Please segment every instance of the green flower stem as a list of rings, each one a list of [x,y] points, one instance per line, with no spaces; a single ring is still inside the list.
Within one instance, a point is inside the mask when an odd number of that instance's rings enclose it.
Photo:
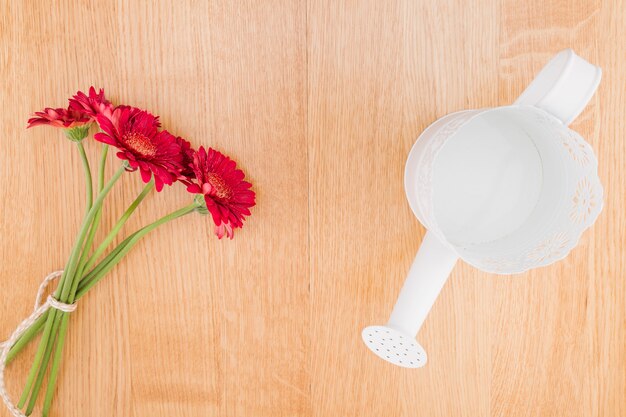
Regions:
[[[35,336],[42,331],[50,310],[48,310],[41,316],[37,320],[18,340],[12,347],[7,357],[7,364],[11,362]],[[102,148],[102,152],[99,169],[98,182],[98,192],[101,192],[104,186],[104,174],[107,155],[109,147],[108,145],[104,144]],[[99,272],[104,266],[100,263],[99,268],[93,269],[92,274]],[[111,252],[109,256],[117,254],[122,248],[120,247],[115,251]],[[83,269],[85,271],[91,269],[91,264]],[[99,218],[94,220],[94,224],[99,224]],[[105,258],[105,262],[111,259],[109,258]]]
[[[49,310],[49,313],[46,322],[44,331],[37,350],[28,376],[27,381],[17,406],[18,408],[22,408],[30,392],[36,375],[44,355],[51,333],[52,327],[53,327],[54,317],[56,310]]]
[[[100,193],[102,190],[104,186],[104,179],[106,162],[108,153],[109,145],[107,144],[103,144],[102,148],[102,152],[100,161],[98,179],[98,192]]]
[[[32,393],[25,412],[25,415],[29,416],[32,412],[36,402],[38,394],[41,388],[46,372],[48,363],[50,359],[54,345],[54,339],[50,339],[50,340],[46,347],[43,358],[42,365],[39,369],[35,382],[33,386]],[[52,337],[58,340],[57,330],[59,325],[58,321],[54,321],[52,329]]]
[[[33,325],[25,331],[25,332],[11,348],[7,357],[7,364],[11,362],[35,336],[41,332],[47,319],[49,312],[49,310],[39,317]],[[104,186],[104,182],[106,162],[109,148],[109,144],[103,144],[102,149],[98,175],[98,193],[100,193]],[[91,179],[90,170],[85,162],[87,160],[83,145],[79,142],[78,144],[79,152],[83,161],[83,165],[85,169],[86,183],[86,187],[90,187],[92,183]],[[101,214],[101,210],[94,221],[95,225],[99,225]],[[97,230],[92,227],[93,233]],[[88,191],[87,195],[91,194]],[[90,207],[91,202],[88,202]]]
[[[102,207],[100,207],[95,216],[92,223],[80,257],[78,262],[78,266],[76,270],[76,276],[81,277],[88,259],[90,250],[93,244],[94,239],[99,226],[102,213]]]
[[[199,206],[195,202],[187,206],[161,218],[136,232],[114,249],[115,255],[108,260],[97,274],[90,280],[86,284],[80,292],[76,293],[77,287],[73,287],[68,299],[69,304],[80,298],[115,266],[133,247],[140,239],[151,231],[163,224],[192,212]],[[42,412],[42,417],[47,417],[54,393],[58,372],[62,356],[62,348],[64,344],[67,328],[67,323],[69,315],[67,313],[59,312],[61,319],[61,328],[58,335],[57,344],[45,396]],[[75,284],[79,281],[75,279]]]
[[[49,378],[42,410],[42,417],[47,417],[49,414],[49,410],[51,405],[61,360],[69,318],[69,314],[64,312],[60,312],[61,316],[61,326],[59,332],[52,365]]]
[[[115,248],[114,251],[118,251],[117,254],[109,259],[108,258],[102,261],[101,265],[103,265],[98,272],[92,275],[88,274],[78,288],[75,299],[79,299],[115,266],[133,247],[141,238],[159,226],[177,218],[181,217],[192,212],[198,208],[198,204],[195,202],[189,205],[171,213],[144,227],[136,232]]]
[[[62,302],[67,302],[72,283],[75,278],[79,254],[88,231],[97,212],[101,206],[104,199],[113,186],[125,171],[126,167],[122,165],[99,194],[96,200],[91,207],[84,220],[76,242],[71,254],[67,265],[55,294],[55,298]],[[32,364],[22,396],[18,404],[18,408],[22,408],[35,380],[35,377],[40,366],[47,367],[47,361],[42,363],[47,346],[50,339],[54,324],[58,322],[57,317],[57,310],[52,309],[48,315],[42,338]],[[33,394],[36,398],[37,393],[33,391]],[[54,328],[58,328],[58,323]]]
[[[25,332],[11,348],[7,357],[6,364],[10,363],[36,335],[42,331],[47,320],[50,310],[47,310]],[[87,202],[89,209],[92,204],[91,198],[92,192],[91,190],[92,186],[91,172],[84,148],[81,142],[77,143],[85,171],[87,194],[88,200]],[[101,192],[104,186],[104,178],[106,162],[109,146],[103,143],[98,178],[98,192]],[[98,226],[101,215],[101,209],[93,222]],[[97,229],[92,228],[94,235]]]
[[[7,364],[12,361],[35,336],[42,331],[50,310],[48,310],[42,315],[36,321],[19,339],[12,347],[7,357]],[[78,291],[82,290],[87,282],[100,272],[112,258],[120,252],[125,246],[138,232],[135,232],[128,237],[122,242],[109,254],[91,271],[81,279]]]
[[[102,206],[100,206],[96,213],[96,214],[90,228],[89,233],[80,258],[79,261],[76,276],[82,278],[84,270],[88,270],[86,266],[91,248],[96,234],[99,227],[102,215]],[[98,180],[98,193],[101,193],[104,187],[104,172],[106,164],[106,159],[108,152],[108,145],[104,144],[102,148],[102,153],[99,167]],[[80,279],[74,279],[71,291],[75,292]]]
[[[78,291],[81,291],[84,286],[88,282],[104,268],[112,258],[113,259],[138,232],[135,232],[128,237],[122,242],[112,251],[86,275],[84,275],[79,284]]]
[[[63,284],[62,288],[57,288],[55,295],[57,299],[62,302],[66,302],[71,288],[71,281],[73,280],[76,273],[79,255],[86,237],[88,231],[96,214],[101,207],[104,199],[117,181],[126,170],[126,165],[124,164],[119,168],[111,179],[99,194],[96,200],[84,220],[77,240],[70,257],[68,269],[66,272],[68,278]]]
[[[93,221],[91,225],[89,233],[80,258],[78,263],[77,276],[82,277],[83,270],[87,270],[86,266],[92,244],[100,224],[100,222],[102,215],[102,205],[97,211]],[[104,171],[106,164],[106,159],[108,152],[108,145],[105,144],[102,149],[102,154],[99,167],[98,180],[98,193],[102,192],[104,185]]]
[[[92,178],[91,171],[89,163],[82,141],[78,141],[77,145],[83,164],[85,175],[86,192],[87,196],[86,213],[88,213],[91,208],[93,200],[93,191]]]
[[[33,325],[28,328],[11,348],[7,356],[6,364],[10,363],[29,342],[42,330],[48,315],[49,310],[48,310],[38,318]]]
[[[120,218],[101,244],[98,247],[89,259],[83,269],[87,272],[91,268],[115,238],[126,222],[144,199],[154,188],[154,180],[151,180],[137,197],[131,204]]]

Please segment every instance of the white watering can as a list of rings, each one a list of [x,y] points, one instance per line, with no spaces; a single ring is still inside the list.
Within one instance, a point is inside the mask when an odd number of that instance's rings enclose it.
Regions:
[[[601,78],[601,69],[587,62],[569,49],[560,52],[546,65],[513,105],[486,109],[461,111],[439,118],[423,132],[409,154],[405,170],[405,191],[412,211],[428,230],[407,277],[388,322],[385,326],[368,326],[361,334],[367,347],[384,360],[403,367],[414,368],[423,366],[427,359],[424,349],[415,341],[415,337],[459,257],[482,271],[503,274],[511,274],[550,264],[564,258],[576,245],[583,231],[592,225],[601,211],[603,192],[597,173],[597,161],[592,149],[580,135],[566,127],[582,111],[596,90]]]

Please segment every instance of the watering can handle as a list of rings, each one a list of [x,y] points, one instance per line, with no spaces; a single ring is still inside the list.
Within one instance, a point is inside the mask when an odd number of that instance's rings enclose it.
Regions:
[[[565,49],[554,56],[545,66],[514,103],[520,105],[531,105],[541,108],[562,121],[565,125],[569,125],[583,110],[595,92],[599,84],[602,72],[600,68],[591,64],[574,53],[573,49]]]
[[[458,255],[440,241],[430,230],[425,236],[410,269],[389,320],[388,326],[414,337],[419,330],[458,259]]]

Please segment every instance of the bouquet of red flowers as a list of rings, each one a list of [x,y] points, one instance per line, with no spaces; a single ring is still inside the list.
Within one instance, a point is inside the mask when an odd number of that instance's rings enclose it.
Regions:
[[[74,311],[77,302],[125,256],[141,238],[162,224],[194,212],[211,215],[218,239],[227,236],[233,239],[234,229],[242,227],[245,218],[255,204],[255,195],[249,182],[244,181],[245,175],[230,158],[213,149],[201,147],[193,149],[188,141],[161,128],[159,118],[144,110],[125,105],[114,106],[106,99],[102,88],[98,92],[92,86],[87,94],[80,91],[70,99],[68,108],[46,108],[28,121],[28,127],[43,125],[61,128],[68,139],[75,142],[84,167],[87,200],[84,219],[64,270],[52,273],[42,282],[33,313],[19,325],[8,340],[2,344],[0,359],[0,396],[14,416],[31,415],[49,369],[42,411],[43,417],[48,415],[54,394],[70,312]],[[157,192],[178,183],[183,184],[191,195],[191,203],[131,233],[119,244],[107,253],[108,249],[127,221],[140,204],[155,188]],[[101,221],[103,202],[120,177],[126,173],[139,171],[142,180],[146,185],[102,241],[96,246],[94,240]],[[40,332],[42,335],[22,394],[17,404],[13,404],[6,391],[4,381],[4,367]],[[95,191],[91,168],[83,144],[94,124],[100,128],[93,138],[102,144]],[[115,148],[117,156],[122,162],[119,168],[109,180],[105,182],[105,166],[110,145]],[[60,277],[56,290],[42,303],[43,293],[48,283]]]

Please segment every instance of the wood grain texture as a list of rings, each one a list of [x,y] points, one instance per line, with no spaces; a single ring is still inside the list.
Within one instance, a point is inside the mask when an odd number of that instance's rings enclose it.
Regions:
[[[245,228],[231,241],[216,241],[205,218],[189,216],[157,230],[83,300],[72,318],[53,412],[55,416],[414,416],[626,416],[626,72],[626,4],[618,0],[567,1],[357,0],[183,1],[22,2],[3,0],[0,7],[1,146],[0,151],[0,335],[6,335],[29,311],[40,278],[64,264],[82,215],[84,195],[79,159],[73,145],[52,129],[24,130],[28,114],[45,106],[60,106],[76,89],[102,85],[115,102],[133,103],[159,114],[165,127],[197,144],[208,144],[229,153],[249,175],[258,194],[258,204]],[[409,372],[377,360],[359,341],[362,326],[385,322],[424,232],[405,202],[402,180],[404,160],[417,135],[434,120],[452,111],[511,103],[553,53],[568,46],[605,70],[599,92],[573,125],[597,151],[605,193],[604,212],[565,261],[517,276],[500,278],[459,263],[418,336],[430,355],[428,366]],[[130,230],[186,203],[185,190],[178,188],[150,197],[128,226]],[[128,175],[106,203],[105,224],[110,227],[141,187],[137,176]],[[9,369],[9,388],[16,395],[24,381],[33,345]],[[88,153],[96,161],[98,145],[89,143]]]

